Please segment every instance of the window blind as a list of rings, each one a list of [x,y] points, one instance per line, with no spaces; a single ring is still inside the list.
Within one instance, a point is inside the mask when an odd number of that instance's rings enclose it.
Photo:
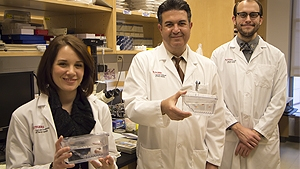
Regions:
[[[292,29],[292,34],[291,53],[291,68],[290,72],[291,76],[296,76],[300,77],[300,7],[299,9],[300,4],[300,0],[294,0],[293,2],[293,6]]]

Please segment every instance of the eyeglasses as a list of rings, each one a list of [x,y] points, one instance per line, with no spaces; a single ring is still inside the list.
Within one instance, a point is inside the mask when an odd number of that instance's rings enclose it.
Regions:
[[[260,12],[252,12],[248,14],[248,13],[244,12],[241,12],[237,13],[237,15],[244,19],[245,17],[246,19],[248,15],[249,15],[251,19],[254,19],[261,15]]]

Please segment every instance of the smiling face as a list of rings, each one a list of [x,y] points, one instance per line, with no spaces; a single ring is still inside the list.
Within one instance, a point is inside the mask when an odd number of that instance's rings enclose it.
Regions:
[[[238,31],[238,37],[243,40],[247,42],[252,40],[257,36],[257,32],[261,24],[262,24],[263,18],[259,15],[255,18],[252,17],[252,18],[248,15],[245,17],[243,17],[239,15],[232,17],[233,22],[236,27]],[[249,14],[252,12],[260,12],[259,7],[259,5],[254,1],[243,1],[239,3],[237,7],[237,13],[245,12],[245,13]]]
[[[80,84],[83,78],[84,72],[84,64],[83,62],[70,46],[63,46],[58,52],[58,53],[54,61],[52,68],[52,78],[54,82],[57,86],[57,92],[66,94],[69,93],[75,93],[77,92],[77,88]]]
[[[163,12],[162,15],[162,24],[158,24],[158,27],[161,33],[162,38],[165,46],[168,51],[177,56],[179,56],[185,51],[187,42],[188,42],[192,25],[193,24],[188,21],[188,17],[186,11],[182,10],[168,10],[170,11]]]

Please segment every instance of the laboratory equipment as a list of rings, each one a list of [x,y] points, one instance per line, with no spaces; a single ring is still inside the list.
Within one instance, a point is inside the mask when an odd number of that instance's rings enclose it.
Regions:
[[[215,95],[205,94],[200,93],[196,91],[189,91],[184,95],[182,95],[183,107],[185,111],[189,111],[199,115],[211,115],[214,113],[215,105],[217,101],[217,97]]]
[[[70,151],[73,155],[71,157],[65,160],[65,162],[70,163],[79,163],[97,159],[101,157],[105,157],[110,154],[109,153],[108,136],[110,135],[106,132],[103,132],[99,134],[89,134],[77,136],[69,137],[65,137],[61,143],[62,147],[66,147],[66,146],[70,147]]]

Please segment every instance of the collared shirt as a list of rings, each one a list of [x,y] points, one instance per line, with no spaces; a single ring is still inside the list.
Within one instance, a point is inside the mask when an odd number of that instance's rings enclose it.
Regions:
[[[237,36],[237,43],[238,43],[246,58],[249,63],[249,61],[253,52],[258,44],[259,40],[259,36],[256,36],[256,38],[249,42],[245,42],[242,40]],[[245,43],[249,44],[247,45],[249,46],[245,46]],[[245,50],[242,49],[247,49]]]
[[[180,68],[182,69],[183,73],[185,73],[187,62],[188,54],[188,50],[185,50],[181,56],[179,57],[183,57],[184,61],[183,60],[179,62]],[[167,54],[170,58],[171,60],[174,55],[172,54],[171,54],[168,50],[167,53]],[[173,60],[174,65],[175,65],[175,61]],[[176,55],[175,57],[177,57]]]

